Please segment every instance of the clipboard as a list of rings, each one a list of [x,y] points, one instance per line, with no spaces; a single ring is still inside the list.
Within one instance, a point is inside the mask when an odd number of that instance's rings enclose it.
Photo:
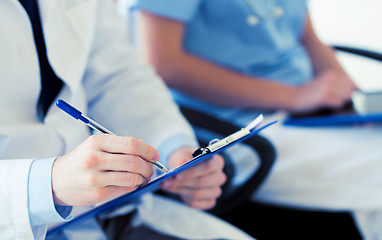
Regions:
[[[382,123],[382,112],[369,112],[362,114],[357,111],[354,107],[354,103],[350,101],[341,109],[337,110],[327,109],[321,109],[317,111],[300,114],[293,114],[286,118],[283,123],[284,125],[308,127],[331,126],[351,125],[356,124],[378,123]]]
[[[164,173],[153,179],[145,185],[131,192],[113,199],[93,208],[88,211],[76,216],[70,221],[51,227],[47,233],[47,237],[59,232],[65,228],[76,223],[104,212],[111,211],[127,204],[131,203],[136,200],[145,193],[151,192],[159,189],[160,183],[174,176],[179,173],[184,171],[208,159],[213,155],[218,153],[223,150],[232,146],[237,143],[241,142],[259,133],[260,131],[277,122],[278,121],[274,121],[261,126],[263,120],[263,116],[261,113],[258,117],[245,127],[221,140],[217,139],[212,140],[208,146],[199,148],[195,151],[191,160],[176,168],[170,170],[166,173]]]

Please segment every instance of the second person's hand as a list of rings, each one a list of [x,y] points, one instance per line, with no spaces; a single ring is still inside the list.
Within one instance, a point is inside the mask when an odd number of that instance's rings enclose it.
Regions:
[[[219,155],[215,155],[210,159],[188,170],[177,175],[173,178],[165,181],[161,186],[163,190],[178,194],[185,203],[194,208],[203,209],[209,209],[215,206],[216,200],[221,194],[221,185],[223,185],[226,180],[226,176],[223,172],[224,162],[223,158]],[[190,160],[194,149],[186,147],[179,149],[170,156],[168,164],[171,168],[178,166]]]
[[[344,104],[350,100],[351,94],[357,87],[346,74],[339,71],[333,70],[329,70],[319,75],[312,81],[306,84],[296,88],[296,93],[294,94],[295,100],[295,105],[292,111],[297,112],[301,112],[315,110],[321,108],[333,108],[331,109],[341,108]]]

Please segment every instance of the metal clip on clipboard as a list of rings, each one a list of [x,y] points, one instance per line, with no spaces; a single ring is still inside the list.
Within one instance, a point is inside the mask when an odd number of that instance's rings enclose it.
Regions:
[[[210,141],[208,146],[206,147],[201,147],[196,150],[193,154],[193,157],[202,156],[209,153],[214,152],[237,140],[242,138],[251,133],[251,131],[255,130],[263,120],[264,118],[262,114],[260,114],[256,119],[251,122],[244,128],[243,128],[236,132],[220,140],[221,139],[214,139]]]

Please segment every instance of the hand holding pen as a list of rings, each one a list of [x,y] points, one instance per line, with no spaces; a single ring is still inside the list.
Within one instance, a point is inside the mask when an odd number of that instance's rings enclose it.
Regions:
[[[78,120],[80,120],[93,129],[101,133],[109,134],[117,136],[115,134],[90,118],[85,116],[78,110],[66,102],[62,100],[58,100],[56,103],[57,107],[58,107],[70,115],[74,118]],[[158,162],[148,162],[151,164],[156,168],[161,171],[166,172],[168,172],[167,168],[160,163]]]

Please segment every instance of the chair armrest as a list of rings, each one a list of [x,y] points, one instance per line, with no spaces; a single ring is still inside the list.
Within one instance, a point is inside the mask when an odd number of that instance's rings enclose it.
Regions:
[[[365,57],[380,61],[382,61],[382,53],[380,53],[373,51],[363,49],[359,48],[343,46],[339,45],[333,45],[332,48],[338,51],[340,51],[354,54]]]

